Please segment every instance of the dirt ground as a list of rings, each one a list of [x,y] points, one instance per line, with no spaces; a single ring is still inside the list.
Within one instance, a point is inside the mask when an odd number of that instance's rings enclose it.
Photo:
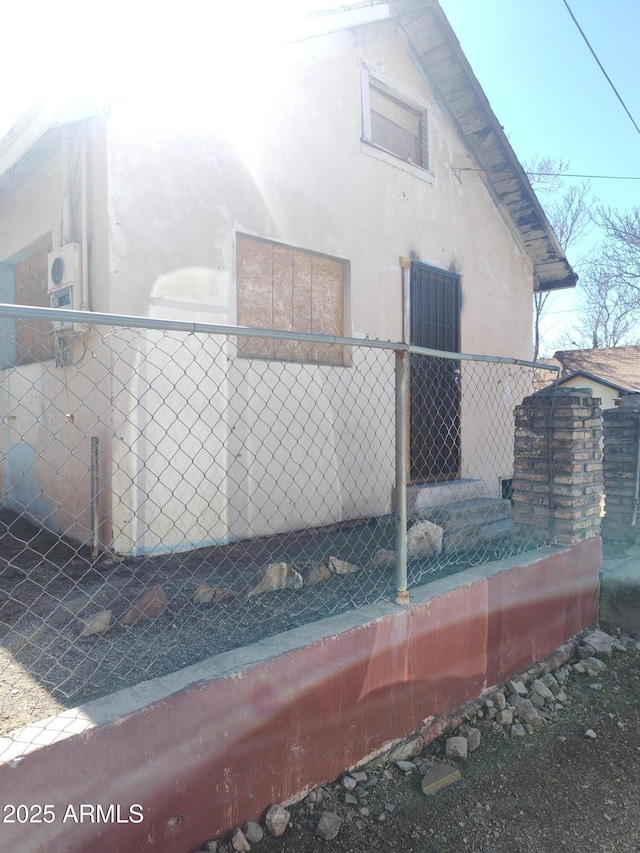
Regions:
[[[536,734],[521,739],[500,734],[485,720],[477,721],[483,742],[460,766],[462,780],[428,798],[421,791],[419,770],[404,773],[395,766],[375,762],[367,767],[369,791],[364,815],[360,813],[361,805],[344,805],[345,790],[339,780],[324,787],[324,803],[312,808],[303,803],[292,807],[292,824],[281,838],[266,838],[251,848],[264,853],[361,853],[368,851],[401,851],[407,853],[551,853],[558,850],[568,853],[637,853],[640,848],[640,656],[635,650],[616,654],[599,678],[570,673],[565,689],[572,703]],[[334,811],[342,818],[340,831],[334,840],[320,840],[313,833],[323,810]],[[444,760],[444,737],[427,746],[417,762]],[[595,739],[584,735],[590,729],[597,735]]]
[[[142,681],[171,673],[212,655],[259,641],[265,637],[367,604],[394,597],[394,571],[384,568],[370,569],[371,556],[379,549],[393,547],[394,524],[373,520],[263,538],[181,553],[111,560],[107,554],[92,563],[87,549],[38,528],[7,510],[0,510],[0,737],[20,727]],[[303,574],[319,564],[325,564],[330,555],[358,566],[359,571],[299,589],[286,589],[250,598],[244,593],[250,580],[266,563],[284,561]],[[410,563],[409,571],[410,587],[466,568],[528,547],[528,543],[513,540],[496,547],[485,546],[482,553],[445,555],[439,560]],[[132,626],[124,626],[119,619],[146,590],[159,583],[170,601],[160,618],[141,620]],[[80,637],[78,632],[82,621],[106,609],[113,612],[113,624],[105,634]],[[233,591],[237,595],[225,603],[196,605],[193,596],[200,584]]]

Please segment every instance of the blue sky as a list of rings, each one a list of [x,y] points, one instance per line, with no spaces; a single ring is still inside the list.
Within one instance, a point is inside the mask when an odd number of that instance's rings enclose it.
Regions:
[[[537,153],[571,161],[571,171],[579,173],[640,176],[640,136],[602,74],[561,0],[441,0],[442,6],[496,114],[521,161]],[[636,0],[568,0],[572,10],[636,122],[640,125],[640,2]],[[640,181],[592,181],[593,189],[605,203],[618,206],[638,204]]]
[[[561,0],[439,0],[464,51],[519,159],[526,160],[537,154],[570,162],[570,171],[578,174],[640,176],[640,136],[602,73]],[[569,5],[636,123],[640,126],[640,2],[636,0],[569,0]],[[561,337],[581,312],[580,288],[554,295],[542,326],[546,354],[562,346]],[[640,204],[640,181],[592,180],[592,192],[606,205],[626,209]],[[568,255],[573,263],[585,246]]]

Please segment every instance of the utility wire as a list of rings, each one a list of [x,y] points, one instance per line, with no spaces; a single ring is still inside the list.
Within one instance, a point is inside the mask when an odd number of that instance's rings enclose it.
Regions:
[[[567,1],[568,0],[562,0],[576,26],[603,74],[608,82],[638,133],[640,134],[640,128],[634,119],[621,96],[607,73],[577,20]]]
[[[553,177],[570,178],[593,179],[620,180],[633,181],[640,181],[640,176],[607,175],[595,174],[583,174],[559,172],[541,172],[524,170],[528,176],[541,177]],[[451,167],[456,172],[468,171],[479,172],[487,172],[488,170],[482,168],[472,167]]]
[[[593,179],[624,180],[633,181],[640,180],[640,176],[593,175],[587,174],[565,173],[541,172],[534,172],[526,171],[526,174],[537,177],[563,177],[572,178]]]

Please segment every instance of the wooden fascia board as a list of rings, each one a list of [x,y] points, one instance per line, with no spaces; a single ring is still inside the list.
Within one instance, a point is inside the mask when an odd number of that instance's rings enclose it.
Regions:
[[[437,91],[467,148],[486,175],[486,184],[510,228],[530,258],[535,270],[538,289],[547,290],[574,286],[577,278],[567,261],[547,218],[512,148],[464,54],[456,37],[439,5],[435,2],[423,2],[410,11],[400,15],[399,22]],[[544,269],[538,269],[538,260],[531,251],[530,238],[536,234],[548,244],[544,256],[556,260],[562,269],[562,274],[552,280],[547,278]],[[510,185],[505,193],[505,182]]]
[[[42,104],[34,107],[24,115],[0,143],[0,178],[47,132],[55,122],[59,111],[59,104]]]

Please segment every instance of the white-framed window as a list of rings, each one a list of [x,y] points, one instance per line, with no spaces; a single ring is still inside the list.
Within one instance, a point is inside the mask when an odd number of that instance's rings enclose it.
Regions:
[[[239,233],[236,237],[237,324],[242,326],[296,332],[305,332],[339,337],[344,335],[345,294],[349,263],[341,259]],[[345,349],[340,345],[266,339],[258,337],[238,337],[238,355],[242,357],[345,365]]]
[[[363,138],[363,142],[389,153],[403,161],[424,170],[429,170],[429,133],[428,114],[426,109],[407,99],[384,83],[370,75],[367,69],[362,69]]]

